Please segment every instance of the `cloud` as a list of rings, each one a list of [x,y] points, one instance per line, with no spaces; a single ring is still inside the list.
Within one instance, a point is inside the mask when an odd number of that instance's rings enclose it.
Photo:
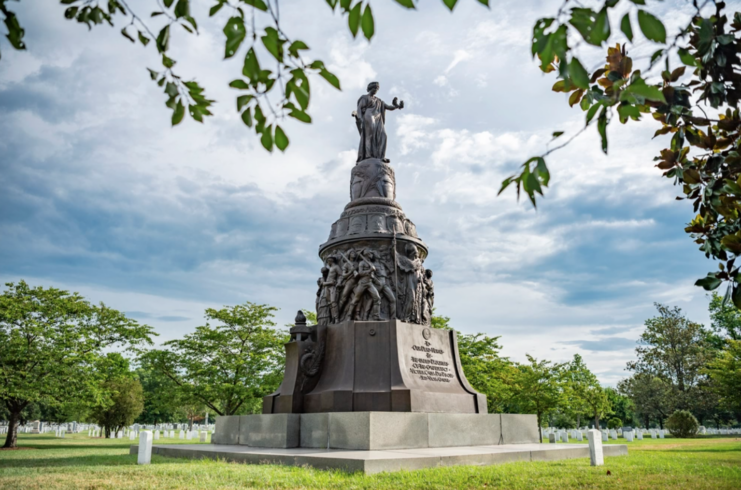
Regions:
[[[599,352],[628,350],[635,348],[636,344],[635,340],[618,337],[610,337],[597,340],[585,340],[565,341],[561,342],[562,344],[579,346],[581,348],[586,350]]]
[[[707,321],[706,298],[692,283],[710,267],[682,229],[693,213],[690,207],[673,200],[678,190],[655,169],[652,158],[666,141],[649,139],[653,121],[609,127],[610,155],[601,153],[597,132],[590,129],[547,159],[553,178],[536,210],[510,188],[498,197],[501,181],[527,161],[583,128],[583,113],[549,90],[554,80],[538,72],[528,47],[533,20],[559,5],[507,1],[492,12],[477,5],[459,5],[454,14],[430,6],[411,13],[391,3],[377,6],[377,34],[372,43],[352,38],[342,17],[300,2],[283,12],[282,25],[305,41],[341,80],[343,89],[339,92],[318,77],[311,78],[311,125],[284,121],[291,143],[286,153],[268,154],[240,120],[228,82],[241,73],[241,56],[222,61],[222,18],[207,18],[207,5],[193,4],[204,13],[200,36],[185,36],[173,43],[179,70],[203,83],[216,104],[214,117],[202,125],[187,121],[172,129],[161,88],[149,80],[145,67],[159,64],[154,50],[130,45],[116,29],[88,29],[63,20],[62,11],[27,2],[17,5],[20,19],[26,19],[27,52],[3,51],[0,90],[0,277],[71,289],[151,323],[166,341],[201,325],[205,308],[253,301],[279,306],[277,324],[289,323],[298,308],[312,308],[320,266],[317,251],[348,200],[349,174],[355,162],[358,134],[350,115],[369,80],[381,81],[381,99],[404,98],[405,110],[387,112],[388,152],[396,174],[398,200],[431,250],[425,265],[435,271],[437,312],[451,317],[457,330],[501,335],[506,355],[521,361],[526,353],[563,362],[579,352],[604,383],[615,383],[622,367],[633,355],[627,336],[639,336],[644,320],[654,314],[653,301],[680,305],[694,321]],[[554,130],[567,131],[563,138],[551,143]]]

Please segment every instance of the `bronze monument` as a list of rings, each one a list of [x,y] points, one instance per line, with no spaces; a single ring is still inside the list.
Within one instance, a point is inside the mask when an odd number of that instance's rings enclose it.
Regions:
[[[286,363],[284,381],[276,392],[263,399],[263,414],[384,411],[397,412],[487,413],[486,398],[470,387],[461,368],[455,332],[430,328],[434,294],[432,271],[423,266],[429,250],[418,236],[413,222],[408,219],[397,202],[395,175],[386,156],[385,112],[404,108],[403,101],[388,105],[376,96],[380,84],[373,82],[368,86],[368,94],[361,97],[353,114],[360,134],[358,160],[350,175],[350,199],[339,219],[332,224],[328,240],[319,246],[319,256],[323,263],[316,297],[317,325],[308,326],[300,311],[286,348]]]

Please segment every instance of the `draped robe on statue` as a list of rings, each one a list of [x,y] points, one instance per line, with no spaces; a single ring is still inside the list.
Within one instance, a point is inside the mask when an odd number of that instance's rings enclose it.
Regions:
[[[404,321],[416,323],[422,323],[422,305],[421,301],[424,294],[424,268],[420,259],[416,257],[410,258],[403,255],[398,255],[397,260],[400,275],[399,288],[399,318]]]
[[[357,162],[370,158],[385,159],[387,140],[385,129],[385,117],[386,105],[380,98],[367,94],[360,97],[357,106],[357,123],[361,138],[360,139]]]

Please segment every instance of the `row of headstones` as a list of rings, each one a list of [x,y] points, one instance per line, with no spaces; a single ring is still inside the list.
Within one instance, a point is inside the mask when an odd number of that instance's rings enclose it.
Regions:
[[[707,429],[701,426],[700,429],[700,434],[717,435],[737,435],[741,434],[741,428],[721,429]]]
[[[624,432],[620,429],[612,429],[608,430],[604,429],[599,431],[601,434],[601,439],[604,443],[610,438],[617,440],[619,435],[623,436],[627,442],[633,442],[634,438],[642,441],[645,433],[650,434],[653,439],[659,438],[663,439],[666,431],[662,430],[651,429],[647,431],[643,429],[636,429]],[[564,442],[568,443],[570,437],[579,441],[583,441],[586,431],[578,430],[553,430],[543,429],[544,435],[547,435],[550,443]]]

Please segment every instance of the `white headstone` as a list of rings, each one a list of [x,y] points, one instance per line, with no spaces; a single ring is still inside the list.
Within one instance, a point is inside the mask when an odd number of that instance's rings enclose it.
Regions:
[[[665,433],[666,432],[662,429],[663,430],[659,430],[659,438],[664,439]]]
[[[154,440],[159,440],[160,438],[160,431],[158,430],[157,429],[154,433]]]
[[[616,431],[613,429],[614,430],[610,430],[610,436],[613,440],[617,440],[618,439],[618,435]]]
[[[604,431],[601,431],[602,436],[602,440],[603,442],[607,442],[608,440],[608,432],[603,430]]]
[[[548,434],[548,437],[549,443],[556,443],[557,441],[556,434],[552,432]]]
[[[627,431],[623,433],[623,435],[627,442],[633,442],[633,431]]]
[[[138,457],[137,463],[140,465],[149,464],[151,463],[152,443],[152,433],[148,431],[142,431],[139,438]]]
[[[186,438],[187,440],[191,440],[192,438],[192,433],[191,431],[187,431],[186,434]]]
[[[117,436],[117,438],[121,439],[122,437],[123,439],[123,431],[118,431]]]
[[[583,442],[583,435],[581,431],[577,431],[576,433],[576,437],[577,441]]]
[[[639,440],[643,440],[643,433],[640,429],[637,433],[637,439]]]
[[[203,443],[207,442],[207,432],[203,431],[205,432],[200,432],[200,436],[199,441]]]
[[[185,434],[183,430],[180,430],[179,435],[179,439],[183,439],[185,438]]]
[[[565,443],[567,443],[569,442],[569,438],[568,433],[567,431],[563,431],[561,435],[561,441]]]
[[[135,433],[134,431],[130,431],[129,435],[129,439],[132,440],[136,439],[135,438]]]
[[[589,445],[590,457],[590,464],[593,466],[600,466],[604,464],[604,460],[602,446],[602,442],[603,436],[601,439],[600,435],[604,436],[604,433],[600,434],[600,431],[593,429],[587,431],[587,436]]]

